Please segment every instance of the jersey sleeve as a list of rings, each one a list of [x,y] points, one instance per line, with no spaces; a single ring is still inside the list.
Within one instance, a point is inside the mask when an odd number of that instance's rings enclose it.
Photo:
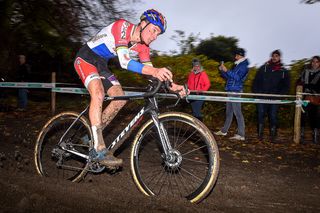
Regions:
[[[126,69],[133,72],[140,73],[141,75],[142,71],[142,70],[145,65],[130,58],[129,51],[128,47],[120,47],[116,49],[117,54],[119,59],[120,64],[123,69]]]
[[[138,54],[136,60],[139,60],[142,64],[150,66],[153,66],[151,61],[150,58],[150,49],[147,45],[138,43],[136,44],[130,48],[132,50],[130,51],[137,52]]]
[[[132,29],[135,26],[125,20],[119,20],[114,23],[114,24],[111,30],[115,40],[115,47],[119,60],[121,67],[130,71],[141,73],[144,66],[143,64],[136,61],[130,58],[128,45],[130,40]]]

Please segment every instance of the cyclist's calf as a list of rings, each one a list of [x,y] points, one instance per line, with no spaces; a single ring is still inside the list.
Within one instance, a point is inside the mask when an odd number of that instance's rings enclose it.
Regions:
[[[126,100],[118,100],[116,101],[111,101],[110,103],[103,112],[102,114],[102,118],[103,128],[105,128],[114,118],[118,113],[124,106],[127,102]]]
[[[115,101],[111,101],[110,103],[103,112],[102,115],[102,123],[103,127],[106,127],[114,118],[117,114],[127,102],[126,100],[113,100]],[[109,88],[107,92],[108,96],[122,96],[125,94],[121,86],[117,85],[115,85],[110,88]]]

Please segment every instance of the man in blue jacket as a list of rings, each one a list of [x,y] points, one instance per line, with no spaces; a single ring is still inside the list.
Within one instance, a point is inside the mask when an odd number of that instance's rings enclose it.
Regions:
[[[228,92],[243,92],[243,84],[247,76],[248,72],[248,66],[249,62],[245,57],[245,49],[240,48],[235,51],[235,64],[234,68],[229,70],[222,64],[219,67],[222,76],[226,79],[226,83],[225,90]],[[238,133],[229,139],[235,140],[239,140],[244,141],[245,139],[245,125],[243,115],[241,109],[241,103],[227,102],[226,105],[226,119],[223,128],[219,131],[214,134],[224,136],[228,134],[227,132],[231,125],[233,118],[233,113],[235,116],[237,121],[238,129]],[[227,96],[234,97],[240,97],[240,95],[230,94]]]
[[[271,59],[264,64],[264,65],[260,67],[255,77],[253,84],[253,93],[279,94],[284,94],[288,93],[290,85],[290,79],[288,70],[284,68],[283,64],[281,62],[281,54],[280,50],[274,50],[271,54]],[[274,143],[276,136],[277,124],[277,120],[278,104],[257,104],[258,118],[258,134],[259,140],[263,140],[263,136],[264,122],[265,114],[268,114],[269,119],[270,135],[270,141]]]

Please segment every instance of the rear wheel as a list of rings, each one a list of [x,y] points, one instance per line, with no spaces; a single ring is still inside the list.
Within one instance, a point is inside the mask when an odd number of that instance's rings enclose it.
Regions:
[[[77,112],[64,112],[55,116],[47,122],[39,134],[36,144],[34,153],[36,169],[41,176],[52,177],[59,179],[66,179],[75,182],[79,181],[86,175],[88,168],[88,164],[87,160],[84,156],[88,156],[90,148],[93,146],[92,141],[92,134],[89,122],[85,117],[81,117],[71,126],[79,115]],[[70,150],[76,153],[84,155],[80,156],[69,151],[65,151],[64,149]],[[57,145],[64,134],[64,135],[61,145]]]
[[[152,195],[168,197],[181,197],[185,198],[191,202],[197,203],[204,199],[211,191],[217,179],[219,170],[219,154],[216,142],[213,136],[206,126],[198,120],[187,114],[176,112],[165,113],[160,115],[159,119],[166,131],[172,148],[169,152],[169,158],[165,158],[162,147],[160,143],[157,129],[152,120],[149,121],[140,129],[135,138],[131,154],[131,169],[134,180],[140,191],[149,196]]]

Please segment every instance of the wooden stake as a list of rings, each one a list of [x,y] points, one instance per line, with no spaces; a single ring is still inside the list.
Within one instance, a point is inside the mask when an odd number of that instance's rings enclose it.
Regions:
[[[294,139],[293,139],[296,144],[298,144],[300,143],[301,131],[301,109],[302,105],[297,102],[296,105],[295,111],[294,126]],[[303,87],[300,85],[299,84],[296,88],[296,100],[302,100],[302,96],[301,94],[303,90]]]

